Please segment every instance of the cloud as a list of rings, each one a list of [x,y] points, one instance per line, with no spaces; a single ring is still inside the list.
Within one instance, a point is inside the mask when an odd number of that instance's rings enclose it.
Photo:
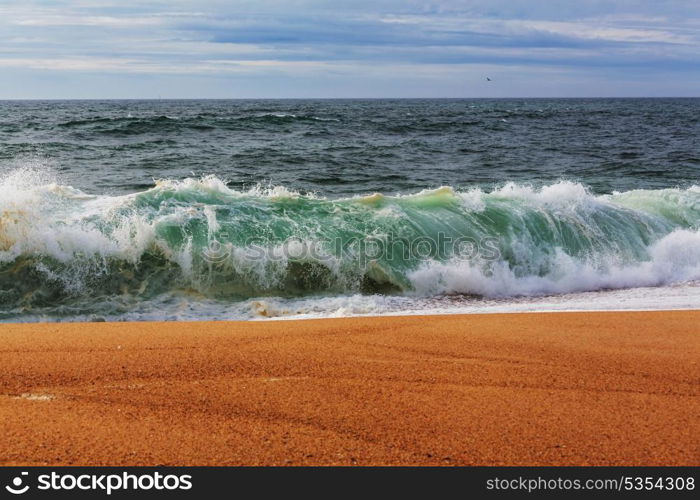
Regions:
[[[72,78],[77,90],[88,75],[111,74],[134,83],[127,88],[138,88],[138,82],[188,76],[202,83],[201,88],[226,88],[226,83],[238,78],[254,94],[261,88],[260,79],[277,79],[264,85],[291,94],[300,91],[289,84],[303,80],[306,91],[326,92],[335,77],[373,79],[377,85],[357,85],[358,89],[373,88],[381,95],[403,94],[409,78],[416,89],[430,81],[426,94],[454,92],[460,79],[467,80],[485,68],[524,83],[516,91],[526,94],[541,90],[530,76],[549,72],[568,92],[589,93],[594,82],[599,90],[624,88],[632,78],[645,78],[648,93],[679,91],[678,83],[665,83],[659,75],[674,71],[687,84],[679,93],[694,93],[700,82],[700,6],[689,2],[620,0],[614,3],[595,0],[538,2],[519,0],[390,0],[331,2],[316,0],[204,0],[200,1],[170,0],[105,2],[93,0],[24,2],[17,0],[0,5],[0,65],[3,69],[0,97],[31,93],[30,79],[42,96],[51,90],[51,79]],[[495,85],[482,88],[469,87],[459,92],[498,93],[515,88]],[[106,94],[126,88],[123,84],[103,88]],[[40,72],[43,78],[27,79],[30,71]],[[404,82],[392,77],[401,73]],[[645,83],[635,82],[636,90]]]

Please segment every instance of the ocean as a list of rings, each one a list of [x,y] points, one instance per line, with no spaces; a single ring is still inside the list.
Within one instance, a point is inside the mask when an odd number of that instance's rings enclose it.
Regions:
[[[304,318],[361,315],[496,312],[557,310],[698,308],[700,296],[700,99],[508,99],[0,101],[0,322]]]

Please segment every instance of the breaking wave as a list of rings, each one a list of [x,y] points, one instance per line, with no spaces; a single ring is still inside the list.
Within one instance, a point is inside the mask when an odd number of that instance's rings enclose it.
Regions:
[[[23,169],[0,179],[0,319],[40,308],[56,312],[87,311],[96,303],[126,310],[131,304],[176,292],[194,297],[237,302],[263,297],[335,296],[341,294],[377,294],[385,296],[425,296],[464,294],[485,297],[515,297],[637,287],[654,287],[700,279],[700,188],[645,190],[594,196],[583,184],[563,181],[539,188],[510,182],[490,192],[477,189],[462,191],[446,187],[396,197],[377,193],[337,200],[302,194],[280,187],[233,191],[217,176],[157,181],[151,189],[123,196],[94,195],[59,183],[45,172]]]

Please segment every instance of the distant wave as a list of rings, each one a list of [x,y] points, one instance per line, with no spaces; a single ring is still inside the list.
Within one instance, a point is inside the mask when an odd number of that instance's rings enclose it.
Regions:
[[[148,133],[158,133],[188,129],[201,130],[240,128],[250,124],[261,126],[274,126],[287,123],[302,122],[340,122],[339,118],[325,117],[303,114],[281,113],[254,113],[237,116],[228,116],[224,118],[202,114],[182,117],[161,115],[149,116],[95,117],[77,120],[69,120],[56,125],[61,128],[73,130],[77,132],[90,133],[101,135],[136,135]]]

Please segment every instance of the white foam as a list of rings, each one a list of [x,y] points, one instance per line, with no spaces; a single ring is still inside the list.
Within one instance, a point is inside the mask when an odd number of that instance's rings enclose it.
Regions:
[[[490,299],[467,296],[410,297],[402,296],[366,295],[355,294],[343,296],[294,298],[268,297],[248,300],[237,304],[223,303],[208,299],[194,300],[191,296],[162,299],[151,304],[141,303],[136,310],[113,317],[107,316],[106,320],[162,320],[195,321],[209,319],[262,321],[374,316],[468,314],[575,311],[675,310],[697,309],[700,302],[700,282],[692,282],[665,287],[639,288],[529,297]]]
[[[649,260],[622,266],[613,256],[607,263],[602,256],[596,261],[578,260],[559,250],[549,260],[550,269],[546,275],[520,275],[504,261],[492,263],[461,261],[444,263],[431,261],[427,262],[418,269],[409,274],[409,278],[417,294],[425,296],[444,294],[471,294],[489,297],[507,297],[570,293],[596,290],[659,286],[700,279],[700,231],[676,230],[649,247]]]

